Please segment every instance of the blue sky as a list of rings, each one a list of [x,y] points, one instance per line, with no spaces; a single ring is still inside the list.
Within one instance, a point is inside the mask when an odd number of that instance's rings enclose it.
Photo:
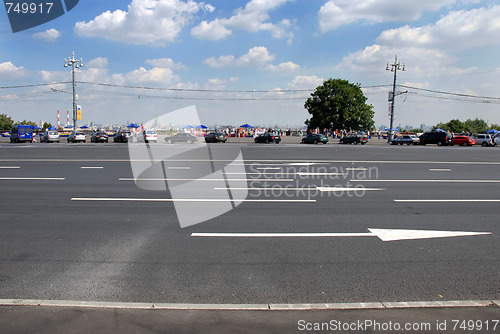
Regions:
[[[203,122],[209,124],[241,124],[301,126],[309,116],[303,105],[310,91],[329,78],[342,78],[362,85],[369,102],[374,106],[376,125],[388,124],[387,96],[393,77],[385,68],[387,62],[393,62],[395,53],[406,66],[406,72],[398,72],[398,84],[405,85],[400,91],[409,91],[396,99],[396,124],[409,125],[432,124],[453,119],[482,118],[491,123],[500,123],[499,96],[500,72],[500,5],[495,1],[465,0],[427,0],[415,1],[381,0],[262,0],[240,1],[133,0],[113,1],[82,0],[72,11],[50,22],[22,32],[12,33],[6,12],[0,14],[0,87],[47,83],[51,86],[0,89],[0,113],[5,113],[17,120],[27,119],[55,123],[57,109],[64,115],[71,107],[71,95],[51,91],[50,87],[70,92],[70,85],[57,83],[71,80],[71,71],[62,65],[74,50],[77,58],[83,58],[84,66],[76,74],[77,90],[83,113],[82,122],[109,123],[144,122],[168,112],[195,104]],[[424,91],[419,89],[467,95],[463,96]],[[178,90],[142,89],[133,87],[166,88]]]

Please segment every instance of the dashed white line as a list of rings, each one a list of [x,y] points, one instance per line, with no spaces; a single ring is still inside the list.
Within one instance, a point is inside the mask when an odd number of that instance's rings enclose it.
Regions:
[[[442,168],[444,169],[429,169],[429,171],[438,172],[451,172],[452,170],[453,169],[448,169]]]
[[[218,181],[225,182],[225,179],[217,179],[209,178],[211,179],[202,178],[198,179],[182,178],[136,178],[138,179],[130,178],[119,178],[119,181],[192,181],[209,182]],[[273,182],[291,182],[295,179],[280,179],[258,178],[244,178],[238,179],[234,178],[229,178],[228,181],[261,181],[268,182],[266,181]]]
[[[102,169],[105,167],[99,166],[83,166],[79,168],[83,169]]]
[[[0,169],[19,169],[22,167],[18,166],[0,166]]]
[[[38,180],[57,181],[61,181],[66,179],[64,178],[53,178],[45,177],[47,178],[39,177],[0,177],[0,180]]]

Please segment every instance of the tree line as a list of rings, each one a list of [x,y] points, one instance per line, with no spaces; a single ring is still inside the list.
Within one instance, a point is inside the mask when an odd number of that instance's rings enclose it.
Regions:
[[[494,124],[488,125],[488,123],[482,119],[477,118],[473,120],[469,119],[463,122],[457,119],[453,119],[446,123],[439,123],[434,126],[432,130],[440,129],[454,133],[461,133],[465,132],[470,133],[468,132],[475,133],[486,133],[487,130],[493,129],[500,130],[500,124]]]
[[[0,131],[9,131],[15,125],[22,124],[34,126],[38,126],[36,122],[26,120],[15,122],[12,118],[5,114],[0,114]],[[42,130],[45,130],[51,127],[52,127],[51,123],[45,122],[42,127]]]

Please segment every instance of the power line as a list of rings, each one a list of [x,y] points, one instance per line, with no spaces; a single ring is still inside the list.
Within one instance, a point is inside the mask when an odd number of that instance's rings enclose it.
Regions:
[[[399,85],[399,87],[401,87],[409,89],[417,90],[429,92],[446,95],[458,96],[462,97],[475,98],[491,100],[500,100],[500,97],[495,97],[481,96],[466,94],[456,93],[441,91],[426,89],[403,85]]]
[[[54,85],[59,84],[66,84],[71,82],[69,81],[65,81],[63,82],[55,82],[51,83],[33,84],[26,85],[8,86],[0,86],[0,89],[7,89],[24,88],[28,88],[37,87]]]

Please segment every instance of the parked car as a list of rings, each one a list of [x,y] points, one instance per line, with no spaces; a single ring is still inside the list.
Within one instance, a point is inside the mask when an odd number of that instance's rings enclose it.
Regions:
[[[474,138],[468,136],[464,136],[458,135],[459,136],[455,136],[452,138],[452,142],[454,145],[467,146],[471,146],[476,144],[476,142]]]
[[[41,142],[47,142],[45,143],[54,142],[60,143],[59,133],[56,131],[48,130],[44,132],[41,138]]]
[[[143,133],[143,135],[145,143],[153,142],[156,143],[157,141],[157,132],[154,130],[144,130]]]
[[[254,138],[254,142],[257,143],[269,143],[273,142],[277,144],[281,141],[281,137],[272,133],[267,132],[267,133],[262,134]]]
[[[312,133],[314,134],[310,134],[303,138],[302,139],[302,144],[315,144],[320,143],[327,144],[328,140],[327,136],[326,136],[322,134],[316,134]]]
[[[477,134],[472,138],[474,138],[476,142],[475,144],[477,145],[481,145],[484,147],[491,146],[495,146],[496,144],[491,135],[489,134]]]
[[[418,144],[420,140],[419,139],[416,135],[401,135],[392,139],[390,143],[392,145],[401,145],[408,144],[406,145]]]
[[[436,144],[439,146],[445,146],[449,145],[451,146],[453,145],[452,141],[452,137],[451,133],[447,132],[435,131],[431,131],[433,132],[426,132],[424,133],[419,137],[421,146],[422,145],[431,144]]]
[[[67,141],[68,143],[70,142],[74,143],[79,142],[86,142],[86,136],[84,132],[78,131],[74,131],[67,137]]]
[[[224,133],[220,132],[210,132],[205,138],[205,142],[208,143],[215,143],[220,142],[225,143],[227,140],[226,136]]]
[[[165,141],[170,144],[180,142],[184,142],[190,144],[191,144],[198,140],[197,139],[195,136],[189,133],[178,133],[172,136],[169,136],[165,138]]]
[[[32,126],[28,125],[14,125],[11,130],[10,135],[10,141],[11,143],[16,142],[14,143],[25,142],[33,142],[33,131]]]
[[[104,142],[108,143],[109,137],[108,139],[108,135],[104,132],[97,131],[93,133],[92,132],[91,141],[92,142],[96,142],[94,143],[100,142]]]
[[[128,142],[129,139],[131,135],[130,130],[126,129],[119,129],[115,134],[113,140],[115,142],[119,142],[124,143]]]
[[[353,142],[356,146],[359,142],[362,145],[366,144],[368,141],[368,137],[363,135],[357,134],[352,134],[354,135],[349,135],[341,138],[339,142],[341,144],[353,144]]]

